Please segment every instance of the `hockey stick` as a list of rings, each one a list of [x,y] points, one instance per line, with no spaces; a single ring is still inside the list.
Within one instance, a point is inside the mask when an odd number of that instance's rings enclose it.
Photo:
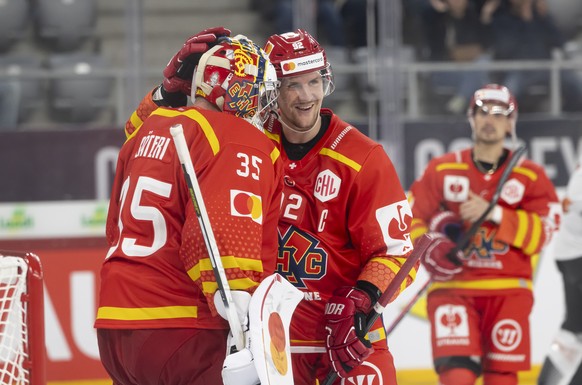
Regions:
[[[423,235],[418,241],[412,253],[410,254],[386,289],[382,294],[370,312],[367,316],[365,330],[366,334],[371,328],[377,319],[379,318],[394,295],[399,289],[411,270],[412,270],[421,257],[426,251],[432,240],[429,236]],[[322,385],[331,385],[336,379],[338,375],[332,369],[322,383]]]
[[[204,240],[209,256],[220,294],[228,317],[227,318],[233,336],[233,340],[238,351],[242,350],[245,346],[242,328],[236,309],[217,245],[207,212],[205,207],[200,188],[183,132],[183,128],[181,124],[176,124],[170,127],[170,132],[173,138],[176,151],[183,169],[184,175],[200,226]]]
[[[458,262],[454,256],[457,252],[465,249],[476,232],[491,211],[496,205],[504,185],[520,159],[527,149],[526,145],[522,145],[515,150],[510,159],[507,166],[500,177],[497,187],[489,204],[485,211],[462,237],[448,255],[450,259]],[[431,279],[428,279],[387,329],[387,337],[393,331],[424,293],[432,281]]]

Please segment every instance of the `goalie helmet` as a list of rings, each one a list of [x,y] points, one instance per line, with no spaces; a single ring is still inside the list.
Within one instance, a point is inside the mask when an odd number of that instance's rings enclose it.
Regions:
[[[245,119],[262,129],[262,125],[268,116],[269,106],[276,100],[278,93],[277,77],[275,69],[262,48],[243,35],[238,35],[232,38],[228,37],[221,37],[216,45],[203,54],[196,69],[194,74],[192,90],[193,90],[192,101],[198,95],[214,105],[220,110]]]
[[[324,82],[324,96],[331,94],[334,88],[333,76],[331,66],[327,59],[324,48],[310,34],[302,29],[298,29],[292,32],[269,36],[264,48],[275,68],[279,79],[305,74],[315,71],[319,71]]]
[[[515,120],[517,118],[518,110],[516,99],[506,86],[495,84],[487,84],[473,93],[468,109],[467,113],[469,117],[473,117],[478,107],[482,109],[487,113],[492,114],[500,114],[511,118]],[[492,103],[496,104],[488,110],[484,103]]]

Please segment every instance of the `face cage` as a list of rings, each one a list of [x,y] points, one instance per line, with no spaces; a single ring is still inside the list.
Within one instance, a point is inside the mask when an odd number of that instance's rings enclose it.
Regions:
[[[508,118],[514,111],[514,106],[511,105],[506,108],[499,105],[495,105],[491,107],[487,107],[481,100],[475,101],[476,107],[474,113],[478,110],[482,111],[486,115],[502,115]]]
[[[279,81],[266,81],[254,85],[255,88],[258,88],[258,105],[256,111],[252,117],[243,118],[256,127],[262,130],[265,123],[268,119],[271,111],[276,105],[276,101],[279,95]]]
[[[330,95],[335,89],[334,81],[332,72],[331,65],[328,65],[327,67],[321,70],[320,71],[321,77],[322,75],[323,85],[324,97]]]

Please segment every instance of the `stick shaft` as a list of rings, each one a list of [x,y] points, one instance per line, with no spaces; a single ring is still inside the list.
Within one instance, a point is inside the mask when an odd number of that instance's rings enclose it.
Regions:
[[[216,241],[205,206],[200,188],[190,155],[181,124],[176,124],[170,128],[177,154],[183,169],[184,175],[200,226],[204,240],[209,256],[220,294],[226,310],[230,327],[235,345],[238,351],[244,348],[244,338],[242,329],[222,262]]]

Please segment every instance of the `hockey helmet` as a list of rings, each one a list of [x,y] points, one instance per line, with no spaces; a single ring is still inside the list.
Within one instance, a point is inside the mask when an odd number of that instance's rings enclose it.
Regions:
[[[319,71],[324,82],[324,97],[330,94],[334,91],[334,86],[332,70],[324,49],[316,40],[316,39],[303,29],[297,29],[296,31],[281,34],[277,34],[270,36],[265,45],[264,49],[275,68],[279,79],[305,74],[315,71]]]
[[[276,99],[278,95],[278,89],[277,78],[275,69],[262,48],[243,35],[238,35],[234,37],[221,37],[216,45],[202,55],[194,74],[192,100],[197,96],[202,97],[222,111],[245,119],[261,128],[268,115],[269,107]]]
[[[474,115],[478,107],[485,112],[491,114],[500,114],[517,120],[518,108],[517,102],[514,96],[507,87],[496,84],[488,84],[474,92],[469,104],[467,113],[470,118],[474,116]],[[492,103],[495,105],[488,109],[485,103]]]

